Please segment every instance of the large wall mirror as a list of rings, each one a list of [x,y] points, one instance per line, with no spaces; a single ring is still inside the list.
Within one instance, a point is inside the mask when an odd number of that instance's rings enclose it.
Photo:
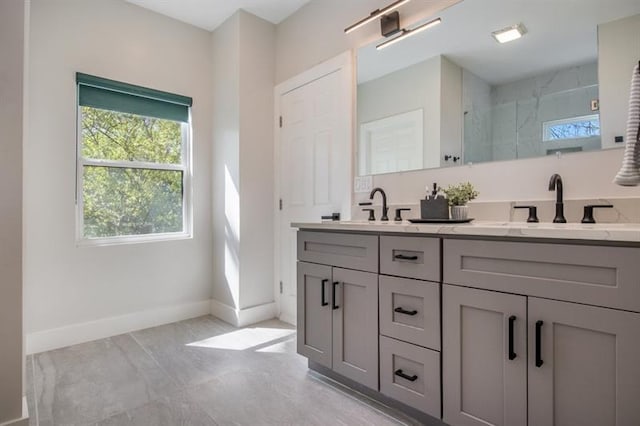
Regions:
[[[636,0],[466,0],[442,2],[445,7],[437,16],[442,18],[441,24],[385,49],[377,51],[375,43],[358,49],[357,128],[357,158],[359,175],[365,175],[572,153],[621,146],[620,137],[625,134],[619,123],[625,121],[631,70],[628,58],[640,59],[640,2]],[[521,38],[507,43],[498,43],[491,33],[514,25],[521,25],[525,32]],[[613,92],[605,103],[604,82],[599,82],[599,76],[609,80],[608,92]],[[605,111],[611,116],[611,125],[604,121]]]

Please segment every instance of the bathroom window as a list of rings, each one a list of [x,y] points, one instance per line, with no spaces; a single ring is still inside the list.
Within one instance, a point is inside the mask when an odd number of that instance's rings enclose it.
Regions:
[[[543,141],[556,141],[570,139],[574,139],[594,137],[600,136],[600,122],[598,113],[593,115],[582,116],[565,119],[549,121],[543,123]]]
[[[78,73],[77,78],[78,99],[77,226],[79,244],[109,244],[183,238],[191,236],[190,175],[190,98]]]

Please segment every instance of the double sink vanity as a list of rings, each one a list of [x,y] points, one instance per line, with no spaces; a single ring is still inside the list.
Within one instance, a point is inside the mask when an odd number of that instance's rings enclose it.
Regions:
[[[431,425],[640,425],[640,225],[628,224],[557,224],[478,221],[470,224],[420,225],[403,222],[333,222],[292,224],[299,229],[297,243],[298,352],[309,359],[309,367]]]

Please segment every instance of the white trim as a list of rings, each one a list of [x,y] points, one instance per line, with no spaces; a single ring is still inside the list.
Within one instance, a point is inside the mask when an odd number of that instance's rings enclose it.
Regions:
[[[282,314],[279,316],[279,320],[286,323],[290,324],[294,326],[297,326],[296,317],[291,315],[286,314]]]
[[[273,286],[278,315],[280,319],[291,324],[295,324],[295,317],[282,313],[281,297],[279,285],[281,276],[280,269],[280,218],[279,201],[281,197],[280,179],[281,169],[280,157],[281,131],[279,124],[281,113],[281,97],[289,92],[335,72],[345,70],[345,89],[350,91],[352,104],[347,137],[350,142],[348,155],[351,155],[351,161],[348,162],[350,182],[344,182],[348,187],[352,187],[354,166],[354,146],[353,142],[355,134],[354,124],[356,107],[355,102],[355,87],[356,75],[354,63],[355,52],[351,49],[337,56],[313,67],[275,86],[274,91],[274,207],[275,213],[274,218],[274,279]],[[344,215],[343,220],[350,219],[353,194],[350,190],[348,198],[343,204]]]
[[[95,238],[84,238],[76,242],[76,247],[93,247],[108,246],[126,244],[135,244],[165,241],[170,241],[192,239],[193,235],[190,233],[179,232],[177,233],[162,233],[154,234],[132,235],[126,235],[113,237]]]
[[[213,299],[211,303],[210,313],[214,316],[237,327],[242,327],[275,318],[277,317],[277,310],[278,308],[276,302],[272,302],[265,304],[243,309],[237,309]]]
[[[32,354],[108,337],[133,331],[179,321],[210,314],[211,310],[210,300],[205,300],[175,306],[165,307],[142,311],[119,316],[107,318],[26,334],[26,354]]]
[[[90,159],[81,158],[81,166],[109,167],[112,168],[139,169],[154,170],[177,171],[183,172],[185,169],[182,164],[154,163],[150,162],[126,161],[104,160]]]

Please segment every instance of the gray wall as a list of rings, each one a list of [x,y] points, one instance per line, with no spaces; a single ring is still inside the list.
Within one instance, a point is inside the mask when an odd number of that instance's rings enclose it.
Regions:
[[[3,0],[0,5],[0,100],[0,275],[0,423],[20,418],[22,414],[23,379],[22,276],[22,157],[23,135],[23,82],[25,47],[25,4],[23,0]]]

